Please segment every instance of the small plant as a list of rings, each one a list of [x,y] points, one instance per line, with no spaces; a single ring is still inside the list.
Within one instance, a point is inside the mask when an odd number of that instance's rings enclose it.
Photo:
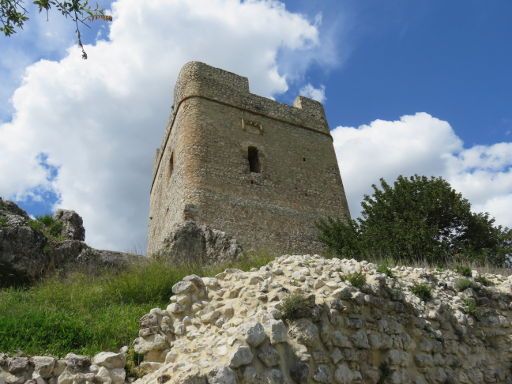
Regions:
[[[63,228],[63,224],[61,221],[57,220],[50,215],[44,215],[37,218],[33,220],[29,220],[27,224],[34,230],[43,233],[50,241],[54,243],[59,242],[63,240],[61,232]]]
[[[366,275],[362,272],[356,272],[345,275],[343,278],[346,281],[350,282],[351,285],[359,289],[363,287],[366,282]]]
[[[460,279],[456,280],[455,285],[456,290],[459,291],[463,291],[469,288],[471,288],[473,287],[473,283],[471,280],[464,278],[462,279]]]
[[[473,298],[467,298],[463,300],[464,306],[464,312],[468,314],[476,317],[478,313],[478,310],[476,300]]]
[[[8,226],[7,225],[7,221],[6,217],[0,216],[0,227]]]
[[[468,277],[472,277],[472,271],[470,267],[461,265],[457,265],[454,269],[455,271],[463,276]]]
[[[389,267],[387,263],[380,263],[377,268],[377,272],[384,274],[389,277],[392,278],[394,277],[392,270]]]
[[[294,320],[302,318],[307,318],[312,317],[312,313],[314,305],[314,296],[306,297],[303,295],[298,293],[294,293],[284,298],[281,305],[282,319],[287,320]]]
[[[486,287],[494,285],[494,283],[490,280],[485,277],[486,276],[478,275],[474,280],[474,281],[479,283]]]
[[[425,301],[429,301],[432,297],[431,288],[428,284],[422,283],[416,283],[411,289],[412,293],[413,293],[422,300]]]

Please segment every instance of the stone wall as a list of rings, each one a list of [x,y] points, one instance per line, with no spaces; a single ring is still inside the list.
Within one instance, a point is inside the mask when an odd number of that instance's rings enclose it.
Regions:
[[[35,356],[31,357],[23,356],[14,356],[10,357],[6,355],[0,354],[0,384],[64,384],[87,383],[124,384],[127,376],[125,370],[127,348],[125,347],[119,353],[107,352],[102,352],[96,355],[92,358],[85,356],[69,353],[65,358],[61,359],[50,356]]]
[[[155,371],[141,378],[138,383],[250,384],[263,383],[295,383],[380,384],[512,383],[512,301],[512,276],[482,275],[473,270],[472,277],[465,277],[453,271],[403,267],[377,270],[377,265],[352,260],[324,259],[318,256],[283,256],[267,266],[247,272],[228,270],[212,278],[188,277],[174,286],[170,305],[165,309],[154,309],[141,319],[140,337],[135,341],[135,350],[144,355],[144,365]],[[304,299],[295,303],[295,312],[290,304],[291,297]]]
[[[151,192],[148,255],[158,251],[177,223],[190,219],[233,236],[246,249],[264,248],[277,253],[318,251],[322,246],[316,241],[315,221],[328,215],[342,217],[349,217],[347,204],[330,134],[321,103],[299,96],[292,107],[249,93],[248,79],[198,62],[186,64],[179,75],[175,91],[175,107],[161,147],[157,152],[154,168],[155,172]],[[257,148],[261,172],[251,172],[248,159],[248,147]]]

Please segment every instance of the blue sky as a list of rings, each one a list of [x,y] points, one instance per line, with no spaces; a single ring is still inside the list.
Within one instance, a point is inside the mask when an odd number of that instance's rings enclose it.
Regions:
[[[0,196],[16,200],[33,215],[48,213],[58,207],[75,209],[84,216],[88,242],[95,246],[123,250],[144,249],[151,164],[154,149],[159,145],[172,101],[172,88],[180,67],[189,60],[200,60],[249,77],[251,91],[290,104],[298,93],[324,101],[351,210],[356,217],[362,197],[381,176],[391,181],[400,174],[421,174],[444,177],[471,201],[476,211],[489,211],[501,224],[512,226],[512,109],[512,1],[364,0],[280,1],[200,0],[114,0],[99,3],[113,12],[113,23],[95,23],[82,34],[90,60],[81,61],[71,22],[51,13],[49,23],[44,16],[34,15],[23,31],[10,38],[0,38]]]
[[[449,122],[467,145],[488,144],[512,139],[512,1],[469,1],[409,0],[386,1],[373,0],[355,1],[291,1],[286,3],[291,10],[305,11],[311,14],[322,12],[325,24],[329,25],[342,15],[340,22],[351,20],[345,28],[349,31],[349,52],[340,67],[325,69],[313,66],[306,76],[314,83],[326,83],[326,110],[331,125],[357,126],[376,119],[395,119],[404,114],[426,111]],[[346,44],[348,40],[340,40],[340,44]]]

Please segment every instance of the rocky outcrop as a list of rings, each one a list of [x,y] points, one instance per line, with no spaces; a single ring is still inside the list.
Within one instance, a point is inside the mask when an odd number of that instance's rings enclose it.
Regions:
[[[14,203],[0,199],[0,287],[29,284],[49,274],[56,273],[66,274],[71,271],[79,270],[83,272],[95,274],[109,268],[120,270],[128,267],[134,263],[145,261],[147,259],[136,255],[112,251],[98,250],[90,247],[84,242],[85,232],[82,219],[76,212],[68,210],[56,210],[52,220],[50,216],[51,226],[47,227],[44,222],[31,219],[26,213]]]
[[[246,272],[229,269],[213,278],[189,276],[174,286],[170,305],[165,309],[155,308],[142,318],[139,335],[134,344],[137,352],[144,355],[143,367],[155,371],[138,380],[138,384],[155,383],[241,384],[252,383],[333,383],[341,384],[377,383],[512,383],[512,327],[512,278],[495,275],[479,276],[475,270],[471,278],[466,278],[454,272],[402,267],[378,271],[375,264],[350,260],[326,259],[316,256],[283,256],[266,266]]]
[[[235,260],[242,254],[242,248],[235,239],[223,232],[209,227],[205,225],[198,225],[194,220],[187,220],[174,226],[170,236],[164,242],[164,247],[157,256],[165,258],[172,262],[179,263],[187,263],[210,264],[227,262]]]
[[[47,383],[58,384],[95,383],[124,384],[126,377],[125,369],[127,348],[123,347],[119,353],[107,352],[102,352],[96,355],[92,358],[70,353],[63,359],[59,359],[49,356],[39,356],[27,357],[23,356],[15,357],[0,354],[0,383],[5,384],[21,384],[25,383],[34,384],[43,384]]]
[[[61,232],[62,236],[67,239],[72,240],[85,241],[85,229],[83,226],[83,221],[80,215],[78,215],[75,211],[69,210],[58,209],[53,215],[54,219],[59,221],[63,224]]]
[[[44,253],[44,248],[47,242],[46,237],[40,232],[35,230],[29,226],[30,217],[14,203],[9,201],[5,201],[0,198],[0,287],[18,284],[23,284],[36,279],[44,273],[49,264],[48,256]]]

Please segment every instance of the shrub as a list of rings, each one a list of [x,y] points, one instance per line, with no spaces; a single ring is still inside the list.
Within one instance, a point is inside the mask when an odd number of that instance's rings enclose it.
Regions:
[[[354,220],[345,220],[330,218],[321,220],[317,225],[320,231],[319,238],[333,254],[340,257],[361,259],[393,258],[400,262],[427,262],[432,265],[444,265],[462,256],[480,263],[488,262],[497,266],[503,266],[507,257],[512,251],[512,230],[494,225],[494,220],[486,213],[473,214],[469,201],[456,192],[444,179],[416,175],[408,178],[400,175],[392,186],[383,179],[380,180],[380,187],[373,185],[373,196],[365,196],[361,204],[362,208],[361,218]]]
[[[467,298],[463,300],[464,306],[464,312],[475,317],[477,317],[478,313],[478,310],[476,300],[473,298]]]
[[[7,220],[4,216],[0,216],[0,227],[6,226],[7,224]]]
[[[366,282],[366,275],[362,272],[356,272],[345,275],[343,278],[346,281],[350,282],[351,285],[359,289],[363,287]]]
[[[394,277],[392,270],[389,267],[387,263],[382,263],[377,266],[377,272],[384,274],[389,277],[392,278]]]
[[[454,269],[455,271],[463,276],[468,277],[472,277],[472,271],[470,267],[461,265],[457,265]]]
[[[457,279],[455,283],[455,286],[456,290],[461,291],[463,291],[469,288],[471,288],[473,287],[473,283],[471,280],[464,278],[462,279]]]
[[[63,223],[60,221],[55,219],[50,215],[45,215],[36,218],[36,219],[28,221],[28,225],[34,230],[42,233],[52,242],[59,242],[63,240],[61,233],[63,228]]]
[[[423,283],[416,283],[411,289],[412,293],[413,293],[422,300],[425,301],[429,301],[432,297],[431,289],[430,285]]]
[[[282,319],[287,320],[294,320],[302,318],[308,318],[312,317],[312,312],[314,308],[314,296],[306,297],[303,295],[298,293],[294,293],[284,298],[281,304]]]

